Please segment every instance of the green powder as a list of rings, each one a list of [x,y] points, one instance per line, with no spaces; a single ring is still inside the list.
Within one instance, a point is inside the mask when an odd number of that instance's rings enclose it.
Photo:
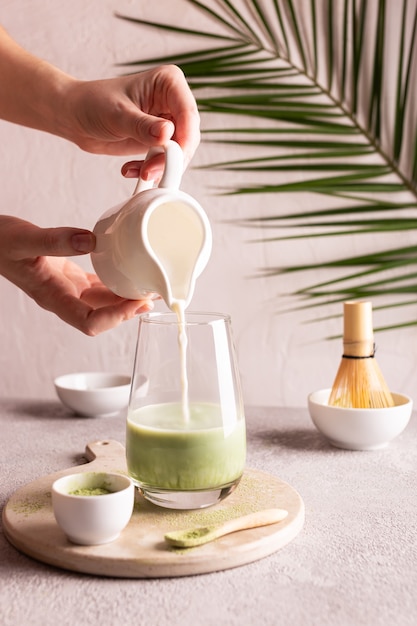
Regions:
[[[237,517],[266,508],[270,508],[272,495],[261,479],[244,473],[240,482],[233,493],[224,500],[218,503],[215,508],[211,507],[206,509],[186,510],[165,509],[156,507],[140,497],[135,500],[134,515],[140,514],[147,524],[159,528],[162,524],[167,531],[196,527],[216,525]]]
[[[43,510],[47,503],[40,501],[27,499],[20,501],[13,505],[13,510],[15,513],[24,515],[26,517],[32,514]]]
[[[96,487],[94,488],[81,488],[73,490],[69,492],[68,491],[69,495],[82,496],[95,496],[106,495],[112,493],[111,491],[103,487]]]

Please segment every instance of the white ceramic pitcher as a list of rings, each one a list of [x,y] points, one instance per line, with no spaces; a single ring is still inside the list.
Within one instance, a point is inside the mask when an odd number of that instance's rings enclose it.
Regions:
[[[211,253],[212,239],[210,224],[206,214],[198,202],[191,196],[179,190],[183,171],[183,155],[180,146],[175,141],[169,141],[165,148],[153,147],[148,153],[146,159],[165,150],[165,167],[163,176],[158,187],[153,187],[154,183],[139,179],[133,195],[129,200],[107,211],[100,219],[94,228],[96,239],[96,248],[91,257],[95,271],[103,283],[120,297],[131,299],[141,299],[152,294],[160,294],[170,308],[175,301],[182,300],[188,306],[194,291],[196,279],[206,266]]]

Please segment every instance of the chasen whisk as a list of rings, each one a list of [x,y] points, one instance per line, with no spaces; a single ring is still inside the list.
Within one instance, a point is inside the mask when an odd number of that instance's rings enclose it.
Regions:
[[[382,408],[394,406],[394,401],[377,362],[375,356],[372,315],[372,302],[356,302],[350,301],[344,303],[344,323],[343,344],[344,350],[341,362],[334,381],[328,403],[329,405],[347,408]]]

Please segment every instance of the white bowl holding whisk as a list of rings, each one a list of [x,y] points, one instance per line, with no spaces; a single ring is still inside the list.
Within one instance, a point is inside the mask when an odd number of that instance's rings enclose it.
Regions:
[[[408,396],[393,392],[394,406],[385,408],[346,408],[328,405],[331,389],[324,389],[311,393],[308,397],[308,407],[311,419],[316,427],[328,440],[334,446],[345,449],[354,450],[375,450],[387,447],[390,442],[404,431],[411,417],[413,402]]]

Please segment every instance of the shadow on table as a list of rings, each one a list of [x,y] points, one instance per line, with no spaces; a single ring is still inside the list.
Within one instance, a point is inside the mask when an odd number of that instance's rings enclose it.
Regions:
[[[327,452],[334,452],[334,448],[316,431],[312,429],[294,428],[296,429],[276,430],[278,429],[265,430],[252,435],[252,438],[262,442],[265,445],[269,445],[275,448],[283,448],[295,450],[305,450]]]
[[[71,410],[63,406],[60,402],[52,400],[21,400],[14,403],[14,407],[10,409],[10,413],[19,417],[33,417],[38,419],[42,418],[46,419],[69,418],[79,417],[81,419],[86,419],[76,415]]]

